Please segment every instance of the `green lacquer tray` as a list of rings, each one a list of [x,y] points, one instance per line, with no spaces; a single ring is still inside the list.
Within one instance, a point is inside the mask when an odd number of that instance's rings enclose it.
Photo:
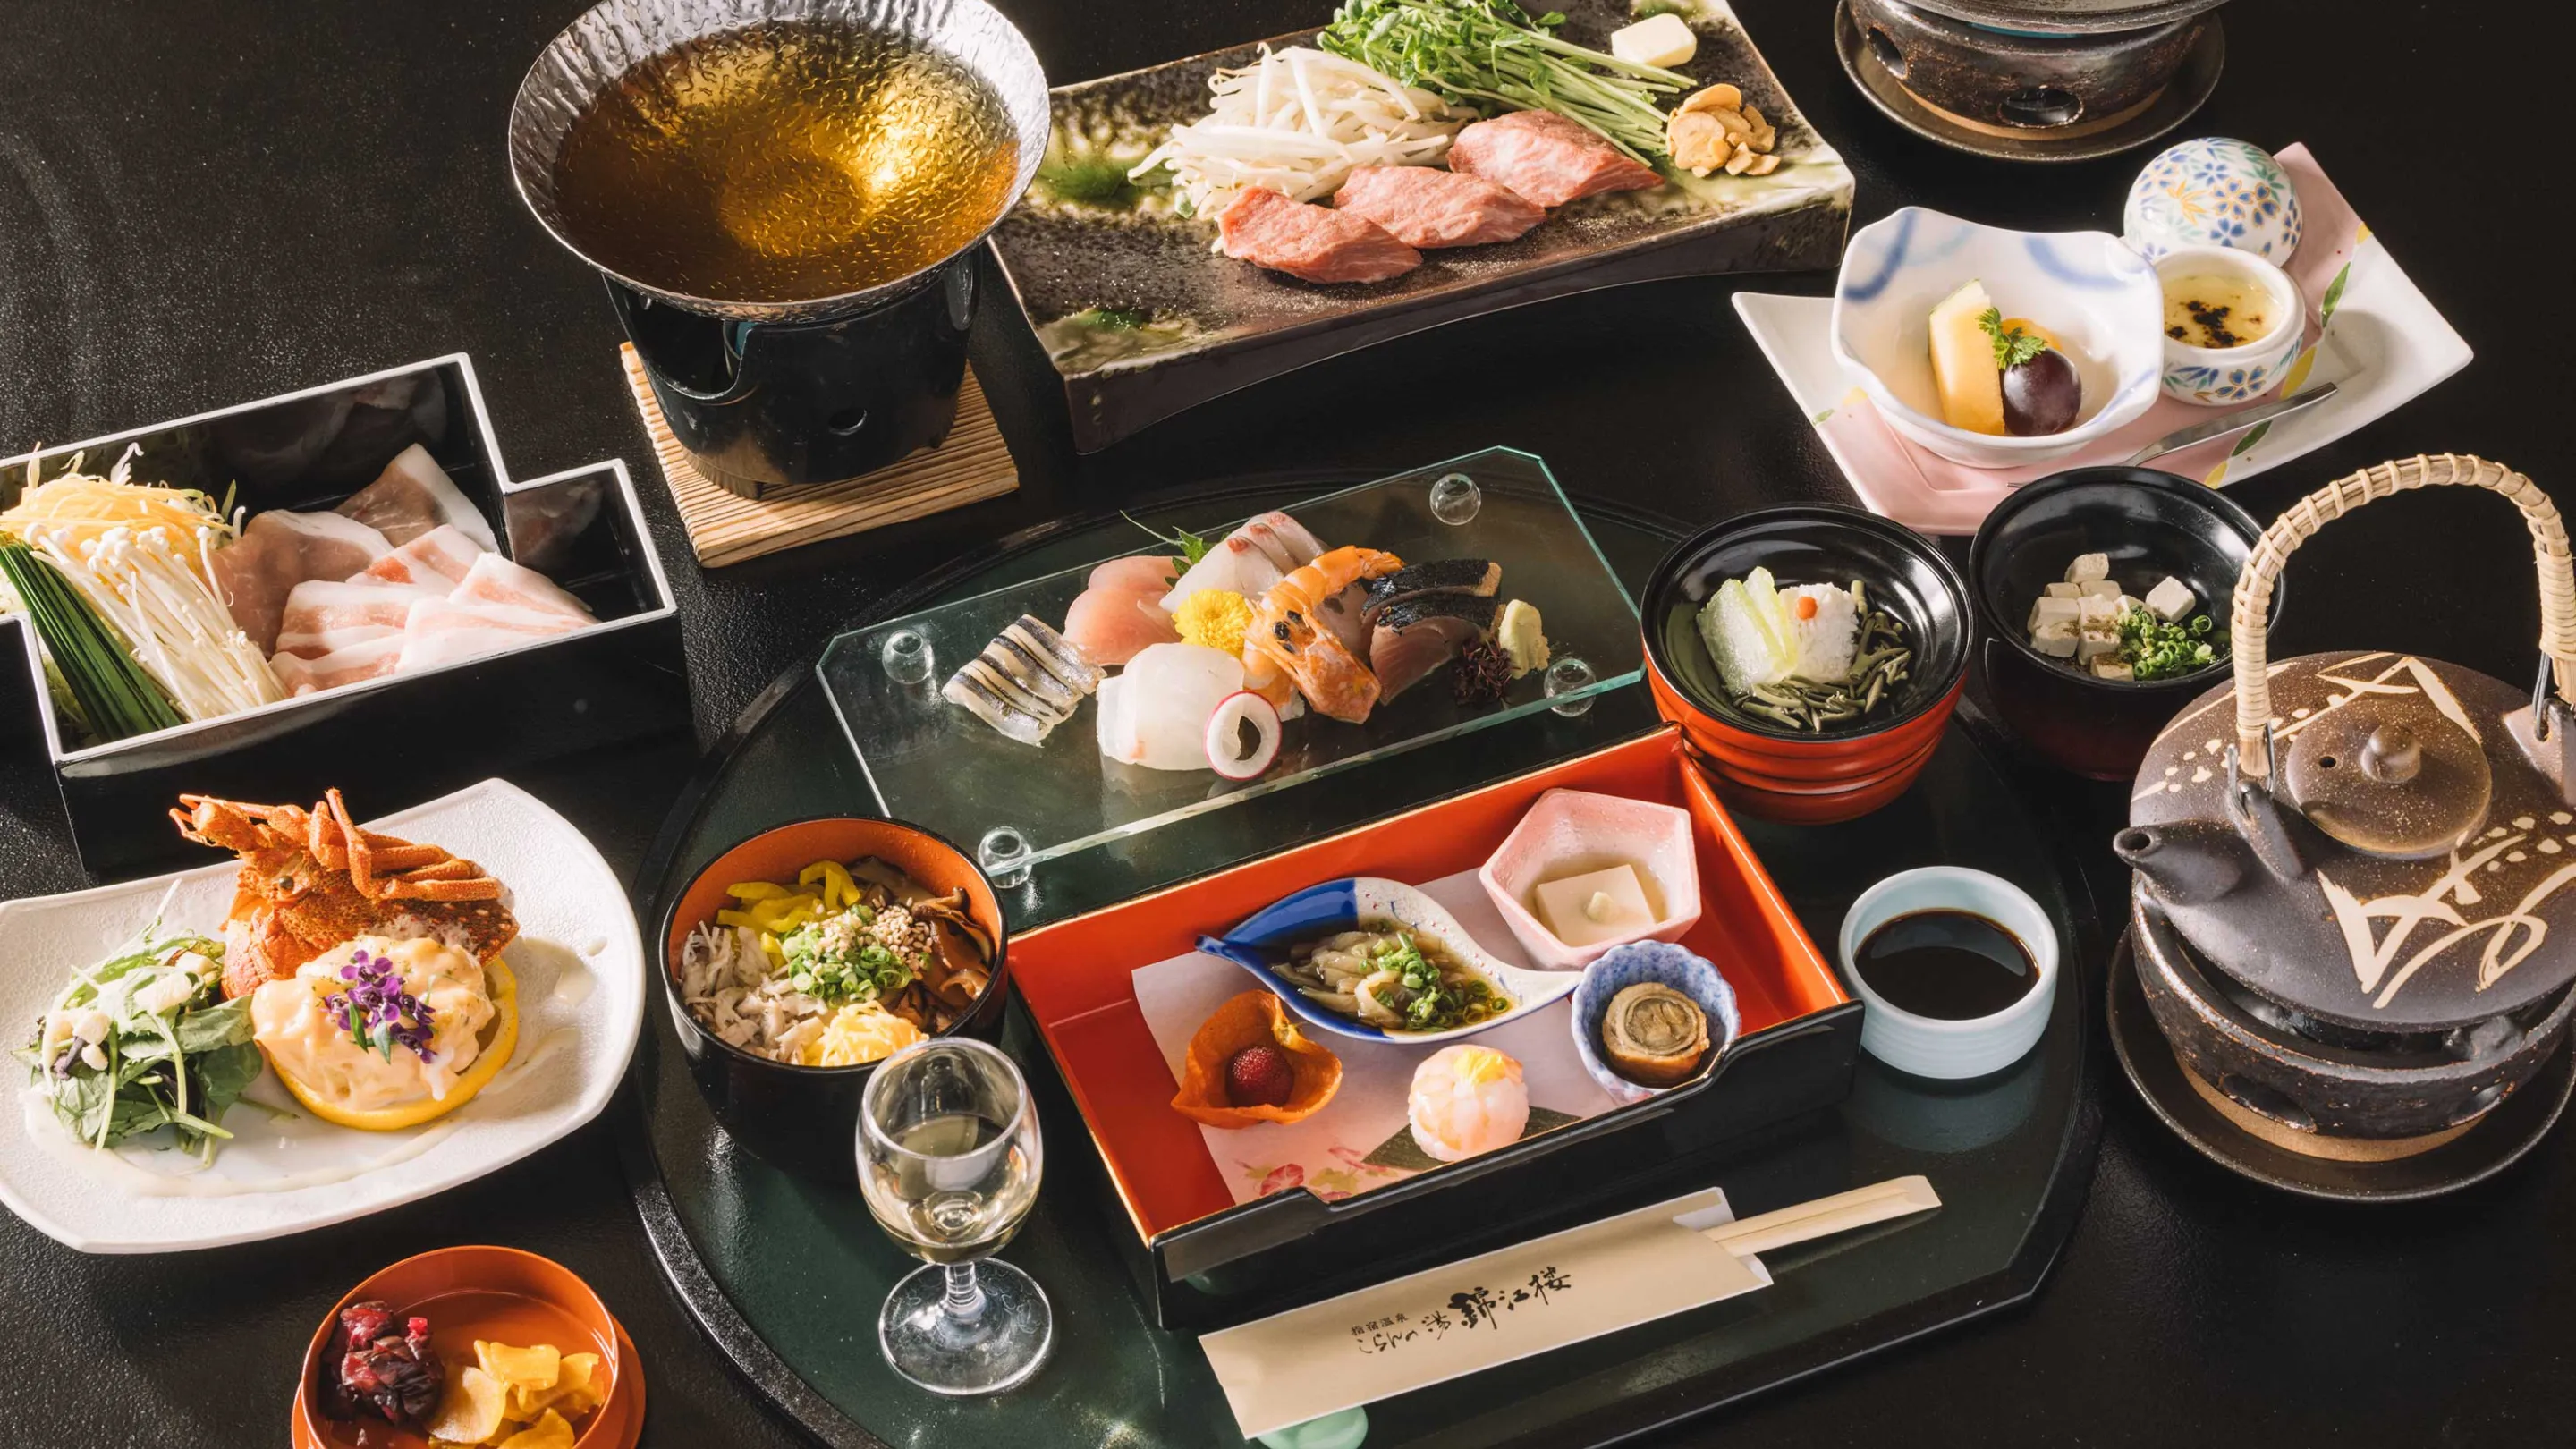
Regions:
[[[1739,1212],[1747,1215],[1906,1173],[1927,1174],[1945,1201],[1937,1214],[1765,1256],[1778,1281],[1771,1289],[1369,1407],[1369,1445],[1382,1449],[1564,1449],[1625,1439],[1922,1333],[2008,1307],[2034,1293],[2071,1230],[2090,1174],[2099,1121],[2084,1024],[2108,946],[2085,888],[2037,803],[2046,780],[2024,775],[1981,720],[1965,710],[1920,782],[1892,807],[1851,825],[1803,829],[1744,821],[1745,831],[1814,937],[1830,943],[1849,900],[1887,872],[1935,861],[1980,867],[2022,883],[2052,912],[2076,950],[2042,1047],[2010,1072],[1960,1088],[1904,1077],[1864,1056],[1847,1102],[1754,1140],[1716,1175]],[[819,1187],[771,1170],[723,1137],[696,1092],[662,1013],[639,1047],[625,1156],[641,1216],[677,1292],[738,1370],[824,1445],[1217,1446],[1242,1442],[1194,1339],[1157,1329],[1121,1264],[1098,1161],[1077,1113],[1015,1004],[1005,1044],[1033,1073],[1051,1151],[1047,1190],[1007,1257],[1043,1283],[1058,1313],[1056,1358],[1027,1388],[992,1401],[953,1403],[908,1388],[881,1363],[873,1329],[885,1292],[914,1265],[881,1235],[853,1190]],[[1039,866],[1028,886],[1004,894],[1016,928],[1057,919],[1647,731],[1658,724],[1642,689],[1629,685],[1570,718],[1545,711]],[[810,667],[799,667],[753,705],[708,755],[637,876],[638,907],[649,921],[699,864],[766,824],[829,811],[867,812],[875,801]],[[924,582],[883,617],[1028,582],[1127,547],[1129,527],[1112,515],[1025,534]],[[1577,510],[1632,594],[1684,526],[1586,501]],[[1157,527],[1284,506],[1319,490],[1273,486],[1209,493],[1137,516]],[[1641,1187],[1640,1203],[1708,1183]]]

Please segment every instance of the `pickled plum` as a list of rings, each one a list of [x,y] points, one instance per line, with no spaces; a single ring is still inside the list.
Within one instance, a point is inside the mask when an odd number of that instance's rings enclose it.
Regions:
[[[2077,372],[2063,353],[2052,346],[2005,370],[2001,376],[2003,413],[2006,430],[2015,437],[2060,433],[2075,423],[2081,406],[2082,392]]]
[[[427,1318],[416,1315],[398,1318],[391,1306],[377,1300],[353,1304],[342,1312],[323,1360],[327,1402],[333,1415],[345,1419],[371,1415],[399,1425],[421,1427],[439,1402],[444,1385],[444,1366],[432,1351]]]

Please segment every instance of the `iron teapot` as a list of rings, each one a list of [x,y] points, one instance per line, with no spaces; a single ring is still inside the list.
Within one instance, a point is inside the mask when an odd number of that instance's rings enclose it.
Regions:
[[[2146,999],[2198,1089],[2232,1119],[2276,1144],[2333,1157],[2383,1159],[2431,1149],[2464,1132],[2544,1063],[2569,1029],[2576,964],[2576,795],[2570,795],[2571,689],[2576,689],[2576,593],[2566,532],[2554,505],[2530,479],[2480,458],[2446,455],[2384,464],[2330,484],[2289,509],[2258,541],[2230,603],[2233,679],[2189,705],[2154,741],[2135,780],[2130,823],[2113,847],[2134,872],[2131,927]],[[2463,667],[2399,653],[2356,651],[2267,659],[2266,620],[2273,588],[2290,554],[2329,520],[2392,493],[2445,484],[2486,488],[2515,502],[2530,528],[2540,583],[2543,661],[2528,692]]]

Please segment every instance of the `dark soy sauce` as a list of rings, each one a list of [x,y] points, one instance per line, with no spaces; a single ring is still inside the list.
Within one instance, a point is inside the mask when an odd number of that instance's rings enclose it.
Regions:
[[[2012,1005],[2036,985],[2036,968],[2027,948],[2013,933],[1990,919],[1962,910],[1938,909],[1901,915],[1879,926],[1864,939],[1856,954],[1855,968],[1873,992],[1899,1009],[1923,1017],[1945,1020],[1967,1020],[1991,1015]]]

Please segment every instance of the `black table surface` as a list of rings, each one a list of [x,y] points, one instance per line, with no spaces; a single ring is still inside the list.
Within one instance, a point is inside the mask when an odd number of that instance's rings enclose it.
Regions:
[[[596,283],[525,215],[507,179],[502,122],[526,64],[581,0],[286,0],[210,5],[168,0],[21,3],[0,46],[0,452],[116,430],[460,349],[475,357],[509,464],[522,477],[620,454],[635,465],[683,610],[701,741],[870,603],[930,566],[1061,514],[1253,475],[1380,473],[1501,442],[1546,455],[1568,486],[1701,522],[1766,501],[1849,498],[1837,472],[1729,309],[1729,278],[1650,284],[1510,311],[1306,370],[1078,460],[1026,327],[1001,307],[980,322],[976,356],[1024,474],[1020,494],[931,521],[704,576],[696,570],[625,397],[614,322]],[[2033,1306],[1707,1418],[1670,1443],[2469,1444],[2563,1441],[2576,1406],[2576,1155],[2564,1133],[2504,1179],[2451,1200],[2390,1211],[2308,1205],[2229,1178],[2178,1143],[2116,1082],[2094,1191],[2065,1259]],[[2562,6],[2248,0],[2227,7],[2228,75],[2188,132],[2306,144],[2425,292],[2483,355],[2463,376],[2334,446],[2231,490],[2260,517],[2343,471],[2414,452],[2477,451],[2569,495],[2562,241],[2549,221],[2569,28]],[[792,1445],[799,1436],[736,1383],[666,1288],[634,1216],[608,1120],[479,1183],[371,1219],[282,1241],[179,1256],[84,1258],[0,1213],[0,1440],[64,1446],[278,1443],[304,1341],[336,1295],[384,1262],[441,1244],[496,1240],[554,1256],[590,1278],[631,1329],[651,1374],[647,1446]],[[2493,499],[2417,495],[2381,503],[2302,549],[2278,654],[2352,645],[2422,651],[2517,681],[2529,677],[2537,610],[2521,528]],[[2017,167],[1947,153],[1885,122],[1847,83],[1834,60],[1825,0],[1739,0],[1738,10],[1788,89],[1858,174],[1857,222],[1918,202],[2009,225],[2113,227],[2138,156],[2060,169]],[[1001,0],[1058,80],[1107,74],[1322,21],[1326,0]],[[631,872],[696,749],[678,740],[520,775]],[[85,885],[33,740],[0,733],[0,896]],[[2053,806],[2081,839],[2107,839],[2124,792],[2070,782]],[[1822,275],[1753,281],[1755,287],[1824,293]],[[2088,861],[2107,891],[2119,886],[2099,848]]]

